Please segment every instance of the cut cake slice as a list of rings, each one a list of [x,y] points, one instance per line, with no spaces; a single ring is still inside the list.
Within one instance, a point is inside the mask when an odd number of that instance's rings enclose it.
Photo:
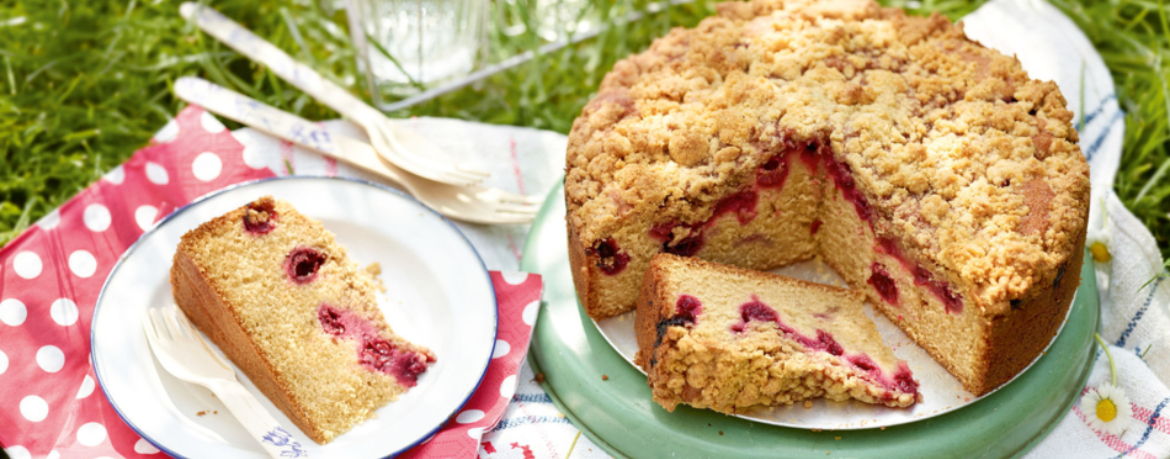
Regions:
[[[390,330],[376,304],[374,280],[357,266],[319,221],[300,214],[289,203],[266,196],[205,223],[182,237],[170,272],[174,298],[180,308],[250,379],[284,413],[312,440],[324,444],[375,415],[375,411],[416,385],[419,377],[436,358],[428,348],[410,343]]]
[[[907,407],[918,401],[918,386],[906,362],[897,359],[862,309],[863,293],[670,254],[658,254],[653,258],[642,285],[636,311],[636,330],[639,347],[636,363],[646,371],[654,400],[671,412],[680,403],[730,414],[756,405],[784,405],[820,396],[837,401],[852,399],[894,407]]]

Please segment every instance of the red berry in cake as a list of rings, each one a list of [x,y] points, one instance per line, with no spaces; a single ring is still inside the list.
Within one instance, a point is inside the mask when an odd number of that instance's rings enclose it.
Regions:
[[[732,325],[732,330],[736,332],[743,332],[748,322],[754,320],[762,322],[768,322],[779,323],[779,318],[777,312],[772,308],[757,299],[752,299],[754,300],[743,304],[740,307],[741,322]],[[781,331],[789,331],[792,329],[783,330],[784,326]]]
[[[957,314],[961,313],[963,309],[963,304],[960,297],[952,290],[947,282],[934,280],[928,271],[920,266],[915,266],[913,271],[916,285],[924,287],[932,293],[944,306],[947,312]]]
[[[944,306],[947,312],[957,314],[961,313],[963,309],[963,304],[961,295],[955,293],[947,282],[934,280],[930,272],[918,264],[907,259],[895,241],[889,238],[878,238],[876,241],[875,250],[893,257],[899,261],[903,268],[912,273],[916,286],[924,287],[934,295]]]
[[[846,358],[855,368],[867,373],[876,379],[881,376],[881,368],[867,355],[862,354],[858,355],[853,355]]]
[[[420,374],[426,371],[428,363],[434,361],[431,357],[418,353],[400,349],[388,341],[376,335],[363,335],[362,340],[362,347],[359,353],[359,360],[362,365],[374,371],[378,371],[395,377],[399,383],[407,387],[414,387]]]
[[[892,385],[894,389],[907,393],[914,394],[918,392],[919,385],[913,378],[909,368],[904,362],[900,364],[898,369],[894,376],[894,381]]]
[[[278,215],[274,209],[275,203],[271,196],[265,196],[247,205],[243,217],[243,224],[246,232],[256,235],[262,235],[271,232],[276,226],[276,222]]]
[[[417,383],[418,376],[426,371],[428,359],[417,353],[400,353],[398,359],[394,361],[394,365],[390,373],[395,376],[402,385],[409,387],[414,387]]]
[[[821,161],[820,153],[821,147],[818,142],[813,141],[805,144],[804,148],[793,146],[786,152],[789,154],[799,154],[801,160],[810,171],[816,171]]]
[[[318,311],[318,318],[325,332],[338,338],[345,333],[346,329],[341,320],[341,313],[336,309],[327,305],[322,305]]]
[[[817,329],[817,335],[818,341],[823,347],[822,349],[834,356],[841,356],[844,352],[843,347],[835,340],[831,334],[820,329]]]
[[[725,197],[716,204],[713,215],[707,222],[710,222],[725,213],[734,212],[740,224],[745,225],[751,221],[756,215],[756,210],[758,202],[758,193],[754,191],[749,190],[733,194]]]
[[[873,286],[880,296],[888,303],[895,305],[899,305],[899,295],[897,287],[894,281],[881,263],[874,262],[871,266],[871,275],[867,281],[869,285]]]
[[[703,245],[703,240],[702,229],[706,224],[706,222],[698,225],[683,225],[675,222],[657,224],[649,230],[649,235],[654,239],[662,242],[662,252],[682,256],[693,256],[699,252]],[[676,243],[673,242],[675,237],[674,229],[681,228],[692,233],[688,236],[683,238]],[[700,228],[696,232],[694,228]]]
[[[621,272],[626,266],[629,260],[629,255],[621,252],[616,242],[611,238],[595,243],[593,248],[587,250],[588,254],[597,258],[596,265],[601,271],[608,275],[615,275]]]
[[[702,304],[700,300],[693,296],[689,295],[681,295],[676,304],[677,317],[682,319],[689,324],[695,324],[697,321],[697,317],[702,311]]]
[[[662,223],[664,224],[659,224],[652,227],[649,232],[650,237],[665,243],[672,241],[672,232],[677,223]]]
[[[810,226],[810,234],[815,235],[823,223],[822,221],[818,219],[813,221]]]
[[[865,197],[858,188],[857,188],[848,165],[842,162],[837,161],[830,155],[823,155],[828,176],[832,178],[835,185],[845,199],[851,202],[861,220],[867,222],[872,227],[873,211]]]
[[[757,300],[753,300],[740,306],[741,315],[741,319],[745,322],[753,320],[764,322],[778,322],[778,316],[775,310],[769,306]]]
[[[700,233],[699,235],[693,235],[680,240],[677,244],[671,245],[668,243],[664,243],[663,250],[666,253],[688,257],[693,256],[699,252],[703,245],[703,239]]]
[[[789,172],[787,164],[782,157],[778,155],[769,160],[757,170],[756,185],[762,188],[782,188]]]
[[[315,249],[308,247],[298,247],[291,252],[286,258],[284,264],[284,268],[288,278],[298,285],[303,285],[315,279],[320,268],[329,259],[326,255]]]

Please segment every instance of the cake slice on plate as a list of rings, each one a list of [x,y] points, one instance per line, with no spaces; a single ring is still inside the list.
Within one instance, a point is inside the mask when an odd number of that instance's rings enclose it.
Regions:
[[[654,400],[671,412],[680,403],[730,414],[756,405],[784,405],[820,396],[840,402],[851,399],[894,407],[908,407],[918,400],[918,385],[906,363],[897,359],[862,309],[863,293],[670,254],[658,254],[652,260],[643,280],[636,312],[636,330],[639,347],[636,363],[647,372]]]
[[[208,222],[182,236],[170,275],[175,301],[197,327],[204,333],[247,375],[254,384],[312,440],[324,444],[375,415],[375,411],[416,385],[421,374],[437,359],[429,349],[409,342],[393,332],[376,305],[374,280],[364,273],[319,221],[298,213],[288,202],[264,197]]]

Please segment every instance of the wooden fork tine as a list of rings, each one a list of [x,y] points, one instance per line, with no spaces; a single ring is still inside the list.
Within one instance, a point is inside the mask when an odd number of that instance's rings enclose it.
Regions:
[[[144,310],[143,319],[143,327],[144,331],[148,336],[148,340],[156,341],[160,338],[156,328],[153,313],[154,308],[149,308]]]
[[[503,209],[495,209],[494,216],[494,220],[500,223],[528,223],[532,222],[535,216],[534,214],[519,212],[514,212]]]
[[[166,317],[168,325],[171,329],[172,336],[176,339],[189,338],[190,336],[185,327],[180,321],[177,315],[178,311],[177,307],[170,307],[165,309],[163,313]]]
[[[544,199],[536,196],[530,196],[514,193],[503,191],[501,191],[499,195],[500,200],[513,203],[534,204],[538,205],[543,203]]]
[[[160,308],[153,308],[150,310],[152,327],[155,333],[155,336],[161,339],[172,339],[173,336],[171,331],[167,324]]]
[[[539,207],[528,205],[519,205],[504,203],[500,203],[495,206],[496,212],[507,212],[526,215],[532,215],[539,212]]]

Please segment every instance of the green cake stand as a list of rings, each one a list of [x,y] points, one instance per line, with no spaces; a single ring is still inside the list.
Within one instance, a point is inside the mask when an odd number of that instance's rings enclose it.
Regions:
[[[1023,456],[1055,427],[1076,401],[1094,363],[1093,334],[1098,328],[1099,306],[1091,257],[1087,256],[1081,274],[1082,280],[1066,324],[1045,355],[1023,374],[994,393],[956,411],[912,423],[878,429],[816,432],[802,429],[771,426],[681,405],[671,414],[652,401],[646,378],[609,345],[577,303],[568,258],[562,185],[552,191],[531,229],[520,268],[541,274],[546,282],[543,303],[535,328],[528,362],[545,377],[542,386],[558,408],[593,442],[617,458],[760,458],[764,457],[941,458],[999,458]]]

